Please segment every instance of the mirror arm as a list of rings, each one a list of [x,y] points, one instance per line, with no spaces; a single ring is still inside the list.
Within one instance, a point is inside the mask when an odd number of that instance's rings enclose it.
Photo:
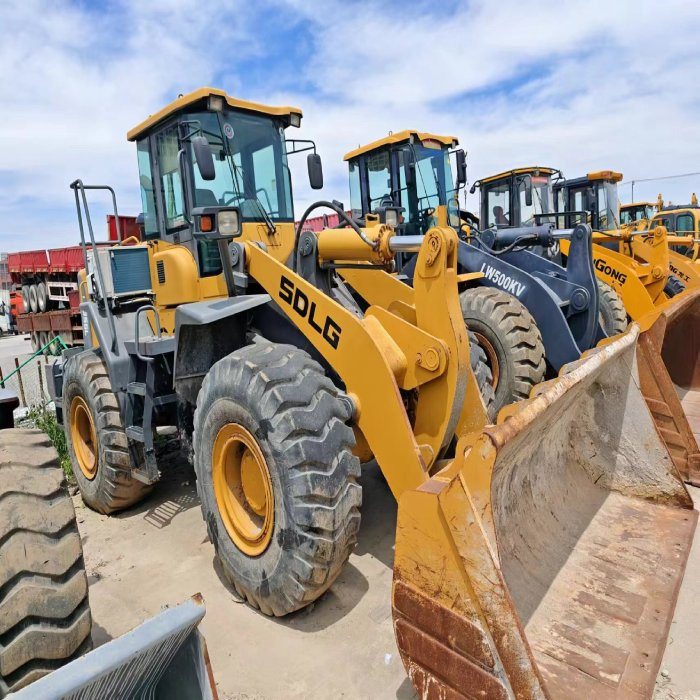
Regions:
[[[305,139],[285,139],[285,144],[292,144],[293,150],[289,151],[286,151],[286,155],[290,155],[307,151],[312,150],[315,155],[317,153],[316,149],[316,145],[313,140]],[[299,143],[306,144],[311,144],[303,148],[297,148],[295,145]]]

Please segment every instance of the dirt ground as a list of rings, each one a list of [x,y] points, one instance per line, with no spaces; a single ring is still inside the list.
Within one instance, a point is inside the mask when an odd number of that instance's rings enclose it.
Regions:
[[[78,495],[74,499],[84,547],[93,616],[93,643],[100,644],[127,631],[165,606],[179,603],[195,592],[202,592],[208,610],[200,628],[205,635],[221,700],[264,698],[413,698],[415,694],[406,676],[394,642],[390,610],[391,573],[396,505],[377,469],[371,467],[363,474],[363,517],[359,545],[331,590],[311,607],[282,619],[269,619],[240,602],[220,571],[202,519],[192,469],[175,454],[162,460],[166,474],[146,502],[120,515],[105,517],[86,508]]]
[[[221,700],[271,698],[416,698],[406,677],[394,642],[389,605],[396,505],[376,466],[365,468],[362,479],[363,491],[362,524],[358,546],[335,585],[313,606],[283,619],[268,619],[240,602],[225,580],[216,561],[200,513],[193,472],[175,450],[160,460],[167,474],[144,503],[118,516],[104,517],[84,507],[78,495],[74,499],[83,540],[90,587],[94,641],[97,645],[124,633],[168,604],[176,604],[199,590],[204,596],[207,612],[201,627],[206,638]],[[700,697],[700,645],[696,622],[700,615],[700,545],[696,540],[688,566],[658,683],[656,697],[660,700],[691,700]],[[700,489],[693,489],[696,500],[700,499]]]

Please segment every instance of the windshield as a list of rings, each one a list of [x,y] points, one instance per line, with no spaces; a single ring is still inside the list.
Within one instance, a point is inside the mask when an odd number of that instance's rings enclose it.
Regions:
[[[643,220],[644,219],[648,220],[652,218],[655,212],[653,205],[647,204],[633,205],[627,205],[621,209],[620,216],[620,223],[624,225]]]
[[[552,189],[550,185],[550,179],[548,175],[532,175],[521,178],[519,184],[520,226],[531,226],[542,223],[555,223],[555,217],[544,217],[539,215],[552,213],[553,209],[553,204]],[[526,192],[528,180],[532,182],[532,204],[528,205],[526,201]]]
[[[213,153],[216,177],[213,181],[202,180],[198,167],[194,167],[194,207],[238,206],[244,221],[261,221],[267,218],[279,221],[293,221],[290,175],[287,163],[283,127],[274,118],[231,111],[220,113],[207,112],[193,115],[186,123],[190,128],[190,134],[201,133],[206,136]],[[194,152],[190,145],[190,158],[196,163]]]
[[[410,144],[399,150],[399,171],[400,205],[405,208],[404,217],[407,233],[425,233],[428,228],[437,224],[437,208],[442,205],[447,207],[449,224],[455,226],[459,225],[459,215],[457,195],[452,174],[448,148],[439,147],[431,148],[421,144]],[[406,182],[406,164],[411,161],[415,164],[414,187],[408,188]]]
[[[619,203],[616,183],[604,182],[597,185],[598,199],[598,230],[605,231],[615,230],[619,228]]]

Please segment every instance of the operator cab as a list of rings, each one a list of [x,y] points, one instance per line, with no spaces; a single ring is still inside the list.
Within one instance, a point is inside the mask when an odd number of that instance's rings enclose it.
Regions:
[[[656,212],[656,205],[650,202],[638,202],[634,203],[626,204],[620,206],[620,225],[631,225],[643,220],[650,221]]]
[[[233,98],[221,90],[202,88],[179,98],[131,130],[126,138],[136,142],[143,213],[143,233],[145,240],[158,239],[187,246],[196,257],[201,277],[220,274],[222,269],[219,241],[239,236],[275,247],[285,247],[291,236],[279,235],[294,224],[291,183],[287,154],[313,149],[309,157],[309,169],[312,188],[323,186],[320,162],[313,145],[297,149],[297,143],[313,143],[285,139],[285,131],[289,126],[300,127],[302,114],[300,109],[292,107],[271,107]]]
[[[538,225],[545,223],[554,223],[551,180],[554,175],[560,175],[558,170],[542,167],[528,167],[508,171],[476,181],[469,192],[474,193],[476,189],[480,188],[480,220],[483,228],[503,228]]]
[[[619,217],[620,207],[617,189],[617,183],[623,179],[623,174],[610,170],[589,173],[585,176],[554,183],[554,201],[557,212],[566,212],[565,223],[566,228],[572,228],[579,223],[588,223],[594,231],[615,231],[620,229],[620,221]]]
[[[457,196],[459,188],[466,183],[466,159],[463,149],[455,150],[458,143],[456,137],[406,130],[393,134],[347,153],[343,159],[349,163],[351,209],[353,218],[362,219],[368,214],[378,214],[382,222],[398,226],[401,233],[412,235],[424,234],[434,225],[449,225],[457,229],[461,223]],[[457,164],[456,183],[453,177],[450,160],[450,153],[455,153]]]

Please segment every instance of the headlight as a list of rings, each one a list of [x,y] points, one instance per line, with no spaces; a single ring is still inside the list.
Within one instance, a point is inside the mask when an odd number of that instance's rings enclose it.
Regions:
[[[300,127],[301,119],[301,114],[297,113],[290,113],[289,118],[291,127]]]
[[[217,228],[219,235],[227,237],[235,237],[240,235],[240,225],[239,212],[236,210],[227,210],[218,212],[217,221]]]
[[[222,96],[214,95],[210,95],[208,101],[208,107],[209,111],[222,112],[224,108],[224,99]]]
[[[399,213],[397,209],[387,208],[385,211],[385,223],[389,226],[396,228],[399,224]]]

